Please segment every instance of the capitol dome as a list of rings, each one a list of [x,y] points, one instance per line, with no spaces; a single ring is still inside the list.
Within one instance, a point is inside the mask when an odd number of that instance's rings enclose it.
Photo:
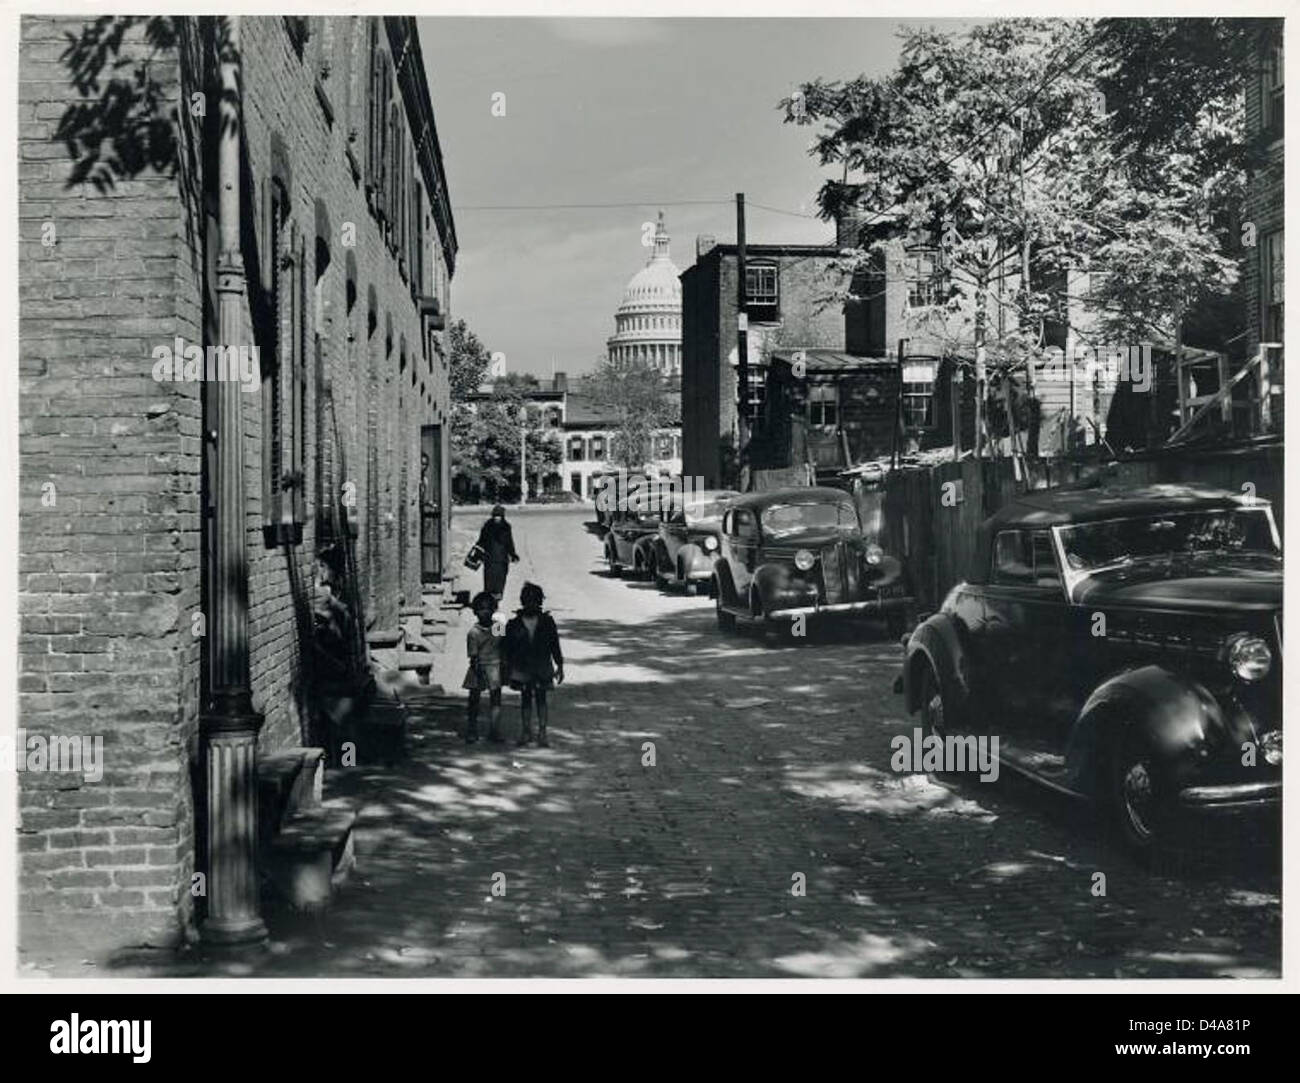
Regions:
[[[634,275],[627,285],[622,302],[615,313],[616,332],[607,342],[608,358],[615,364],[638,362],[653,364],[666,376],[678,376],[681,370],[681,321],[682,297],[679,270],[670,258],[670,242],[661,210],[658,218],[652,254],[644,267]]]

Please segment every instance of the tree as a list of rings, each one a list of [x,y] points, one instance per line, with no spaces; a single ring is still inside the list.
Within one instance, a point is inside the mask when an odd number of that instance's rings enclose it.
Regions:
[[[826,218],[854,208],[871,208],[889,227],[860,239],[848,269],[868,272],[872,255],[902,237],[937,249],[943,284],[932,319],[976,381],[977,441],[982,439],[989,387],[1022,372],[1032,393],[1032,361],[1042,355],[1046,322],[1062,319],[1071,301],[1091,309],[1102,337],[1120,334],[1124,342],[1172,335],[1181,300],[1199,290],[1226,291],[1234,278],[1230,261],[1221,259],[1207,219],[1194,155],[1171,155],[1164,164],[1158,190],[1143,186],[1148,172],[1135,166],[1135,150],[1114,134],[1096,72],[1110,72],[1103,50],[1108,34],[1087,21],[1012,19],[983,24],[959,36],[931,30],[905,29],[898,68],[885,78],[804,84],[796,111],[794,98],[786,99],[787,120],[825,125],[812,150],[823,164],[837,166],[845,179],[825,183],[818,198]],[[1104,271],[1105,287],[1078,297],[1070,292],[1081,271]]]
[[[485,381],[491,368],[491,355],[487,347],[469,327],[464,319],[459,319],[450,325],[447,332],[449,381],[453,404],[463,402],[479,390]]]
[[[680,423],[680,405],[665,385],[661,371],[654,365],[642,362],[614,363],[603,357],[587,383],[588,392],[595,403],[609,412],[615,421],[609,455],[609,462],[628,470],[643,470],[653,457],[653,438],[656,432]]]
[[[464,488],[469,487],[481,490],[492,500],[515,500],[522,493],[521,466],[521,437],[525,444],[526,467],[530,477],[541,478],[558,467],[563,459],[560,444],[537,411],[529,408],[527,392],[538,387],[537,378],[524,374],[513,374],[493,382],[492,394],[454,405],[452,418],[452,472]]]

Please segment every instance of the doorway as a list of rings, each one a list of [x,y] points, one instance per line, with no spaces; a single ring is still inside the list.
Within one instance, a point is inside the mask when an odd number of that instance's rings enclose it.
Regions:
[[[443,490],[442,425],[426,425],[421,427],[421,466],[419,487],[421,543],[421,583],[438,583],[442,580],[443,540],[442,534],[443,512]]]

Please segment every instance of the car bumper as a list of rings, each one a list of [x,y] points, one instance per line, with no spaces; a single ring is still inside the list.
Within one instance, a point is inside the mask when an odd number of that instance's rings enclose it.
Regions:
[[[798,616],[849,613],[879,613],[904,609],[915,601],[912,597],[905,596],[881,599],[879,598],[847,603],[817,604],[798,606],[784,606],[771,610],[767,615],[773,619],[794,618]]]
[[[1207,811],[1222,811],[1265,810],[1280,808],[1282,799],[1282,780],[1270,780],[1255,782],[1193,786],[1180,790],[1179,803],[1190,810]]]

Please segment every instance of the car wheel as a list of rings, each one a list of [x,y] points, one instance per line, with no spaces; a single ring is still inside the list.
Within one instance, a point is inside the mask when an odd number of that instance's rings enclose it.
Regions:
[[[666,592],[668,587],[668,582],[665,576],[657,554],[652,554],[651,561],[651,569],[655,585],[658,590]]]
[[[1118,743],[1106,758],[1104,799],[1112,832],[1118,841],[1136,856],[1146,859],[1158,852],[1167,840],[1172,822],[1172,806],[1170,793],[1149,741],[1131,728],[1127,728]]]
[[[940,685],[933,669],[929,664],[925,664],[922,671],[919,688],[920,712],[922,727],[925,736],[935,735],[941,738],[945,736],[947,731],[945,723],[947,715]]]
[[[735,615],[723,609],[723,601],[721,587],[715,585],[714,595],[715,599],[715,612],[719,630],[724,633],[732,633],[736,631],[736,620]]]
[[[615,549],[611,548],[607,551],[607,559],[611,576],[617,578],[621,578],[623,571],[622,565],[617,558],[617,553]]]

